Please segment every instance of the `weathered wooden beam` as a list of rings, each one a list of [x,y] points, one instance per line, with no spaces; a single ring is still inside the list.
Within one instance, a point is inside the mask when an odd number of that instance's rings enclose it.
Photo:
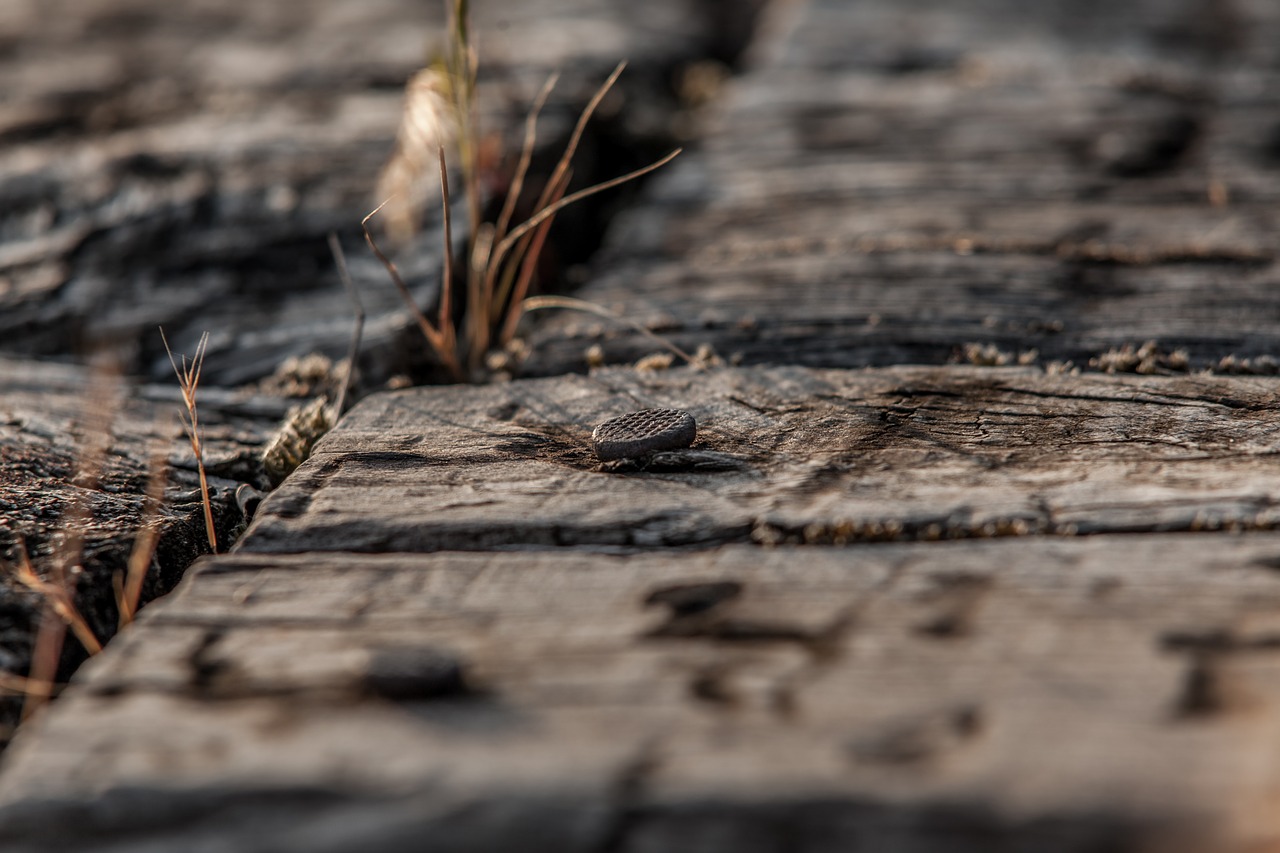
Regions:
[[[899,362],[1065,360],[1162,375],[1274,350],[1277,166],[1274,132],[1280,13],[1264,2],[1104,4],[986,0],[899,2],[779,4],[750,75],[733,85],[702,152],[685,158],[623,230],[585,295],[692,346],[784,367],[598,373],[477,388],[420,389],[367,399],[264,507],[237,554],[207,561],[177,595],[145,614],[13,748],[0,775],[0,845],[8,849],[548,849],[574,851],[981,850],[1253,853],[1279,844],[1270,745],[1280,733],[1278,680],[1275,378],[1075,375],[1036,367],[906,367],[861,371],[804,369]],[[41,113],[0,106],[0,136],[21,143],[0,164],[36,164],[35,177],[12,182],[0,298],[40,310],[3,316],[37,350],[63,329],[53,294],[93,306],[126,299],[113,327],[193,315],[199,302],[268,279],[291,294],[220,343],[228,376],[255,376],[300,329],[323,325],[345,343],[345,311],[291,290],[319,269],[318,237],[375,165],[351,116],[394,116],[399,74],[357,74],[338,114],[311,113],[339,78],[298,72],[291,55],[224,68],[232,93],[257,84],[289,112],[182,110],[141,160],[118,157],[152,136],[128,126],[83,161],[50,144]],[[662,48],[667,6],[591,4],[520,32],[534,51],[612,60],[617,42]],[[586,442],[594,423],[645,406],[685,407],[699,419],[698,443],[637,465],[599,465]],[[576,368],[597,330],[553,321],[535,335],[534,371]],[[297,42],[381,27],[392,6],[310,20]],[[222,21],[234,46],[297,12]],[[194,269],[214,271],[182,299],[141,299]],[[633,358],[654,348],[632,335],[611,336],[605,356]],[[1107,355],[1108,348],[1149,338],[1165,349]],[[397,68],[408,68],[410,29],[397,27]],[[337,192],[323,175],[335,162],[352,166]],[[299,129],[322,141],[294,164]],[[35,78],[57,82],[60,67],[45,56]],[[217,124],[249,147],[200,134]],[[238,56],[269,59],[275,37]],[[173,213],[187,230],[148,231]],[[1276,373],[1276,362],[1255,359],[1239,369]],[[298,223],[268,228],[295,202]],[[53,119],[79,116],[75,97]],[[119,187],[79,180],[115,174]]]
[[[46,601],[18,580],[14,571],[27,553],[36,574],[48,581],[55,562],[76,566],[75,601],[97,641],[106,642],[118,626],[116,575],[123,577],[130,554],[144,527],[158,526],[159,534],[141,593],[143,603],[172,590],[190,563],[209,549],[195,459],[179,421],[178,388],[137,388],[108,371],[75,365],[0,358],[0,570],[0,598],[5,616],[0,636],[0,671],[21,678],[30,673],[35,633]],[[246,523],[234,492],[241,481],[262,484],[260,449],[284,413],[288,402],[275,397],[206,393],[201,396],[205,462],[210,477],[212,511],[221,548],[227,549]],[[22,695],[7,691],[0,698],[0,743],[8,740],[22,705]],[[146,510],[145,497],[157,454],[163,467],[165,498],[160,510]],[[56,679],[62,683],[87,654],[73,637],[65,645]],[[82,548],[74,550],[75,537],[83,538]]]
[[[1280,13],[1266,3],[1224,8],[1174,2],[1085,12],[1073,3],[843,3],[818,1],[784,6],[750,73],[731,81],[704,143],[652,184],[649,203],[628,215],[581,296],[662,333],[687,350],[708,344],[725,359],[831,367],[967,361],[970,343],[997,347],[1001,358],[1104,366],[1109,349],[1156,340],[1181,369],[1276,373],[1277,248],[1280,159],[1275,124],[1280,65],[1275,53]],[[584,369],[589,360],[633,361],[656,350],[652,343],[624,327],[567,314],[531,328],[532,375]]]
[[[169,371],[155,326],[164,325],[177,349],[191,352],[203,331],[211,334],[205,384],[237,385],[267,376],[287,357],[317,351],[336,359],[346,353],[353,310],[334,270],[325,235],[335,229],[346,243],[367,310],[365,374],[374,386],[415,366],[424,350],[382,268],[364,250],[357,223],[377,202],[377,174],[391,156],[407,78],[426,64],[442,44],[444,3],[406,0],[341,8],[322,2],[299,2],[265,12],[252,3],[228,3],[214,12],[193,1],[148,7],[111,0],[85,0],[52,14],[23,3],[0,14],[0,41],[15,48],[0,55],[0,89],[9,94],[0,111],[0,349],[13,354],[64,355],[106,338],[141,341],[136,371],[162,381]],[[528,102],[554,69],[564,71],[540,136],[546,150],[563,144],[577,112],[618,61],[633,65],[603,114],[618,138],[646,140],[669,132],[670,72],[707,56],[722,41],[721,19],[698,0],[662,0],[639,7],[609,0],[474,3],[474,30],[485,60],[481,95],[486,129],[518,137]],[[431,210],[426,234],[395,256],[423,305],[430,303],[438,286],[441,245]],[[576,176],[586,181],[614,155],[589,137]],[[748,21],[751,2],[734,10]]]
[[[751,546],[619,556],[578,551],[436,555],[242,554],[210,560],[79,677],[79,686],[15,743],[0,782],[0,839],[15,852],[68,845],[89,851],[144,841],[178,850],[199,841],[251,849],[394,849],[399,842],[446,850],[508,849],[523,844],[566,850],[773,850],[781,838],[805,837],[816,852],[915,843],[926,849],[1233,851],[1280,838],[1270,808],[1270,758],[1259,746],[1277,733],[1277,534],[1149,535],[763,549]]]
[[[582,377],[519,381],[486,387],[424,388],[371,397],[355,408],[290,481],[267,500],[239,548],[255,552],[483,549],[511,546],[684,546],[740,541],[844,541],[1271,527],[1279,521],[1271,494],[1280,468],[1275,455],[1274,378],[1054,376],[1030,368],[902,367],[863,371],[817,371],[800,368],[673,370],[662,374],[610,369]],[[644,470],[602,470],[587,444],[594,423],[647,406],[688,409],[698,421],[699,437],[692,450],[660,456]]]

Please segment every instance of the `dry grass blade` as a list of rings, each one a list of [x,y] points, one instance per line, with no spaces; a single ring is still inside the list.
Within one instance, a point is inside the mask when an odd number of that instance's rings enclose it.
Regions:
[[[450,76],[451,92],[459,129],[458,146],[463,174],[464,193],[467,201],[471,236],[477,234],[481,222],[481,197],[478,170],[478,148],[479,132],[477,111],[473,108],[479,58],[470,41],[470,13],[468,0],[454,0],[449,8],[450,36],[445,62]]]
[[[444,146],[438,148],[438,159],[442,198],[442,212],[444,237],[443,254],[443,270],[439,302],[439,314],[438,325],[445,337],[444,342],[451,352],[456,352],[456,336],[452,316],[452,294],[454,274],[451,198]]]
[[[596,91],[580,115],[566,148],[553,172],[538,206],[540,208],[546,207],[552,190],[569,169],[576,154],[587,125],[602,101],[618,80],[626,67],[626,61],[618,64],[610,75]]]
[[[558,71],[549,77],[533,103],[526,119],[525,133],[520,158],[495,229],[495,239],[500,242],[506,235],[519,198],[523,191],[524,185],[536,145],[537,135],[537,121],[559,77]],[[491,325],[498,322],[504,309],[509,305],[508,299],[514,279],[514,270],[508,267],[495,297],[493,281],[495,277],[486,274],[485,312]],[[547,203],[549,192],[556,188],[549,184],[543,190],[537,206],[541,208]],[[527,243],[520,246],[517,256],[523,258]],[[535,259],[541,248],[540,244],[534,252]]]
[[[602,182],[578,191],[547,206],[514,229],[493,251],[490,260],[490,267],[500,263],[516,242],[525,234],[531,231],[544,221],[566,207],[591,196],[634,180],[658,169],[670,162],[681,153],[683,149],[675,149],[660,160],[616,178]]]
[[[494,339],[505,347],[511,343],[522,311],[520,304],[527,296],[556,213],[583,199],[642,177],[671,161],[679,150],[648,166],[573,193],[567,193],[572,164],[589,123],[627,66],[620,62],[594,93],[580,114],[564,150],[534,203],[532,215],[513,228],[533,159],[540,116],[559,78],[553,73],[539,91],[526,116],[523,143],[507,192],[495,221],[482,221],[483,202],[480,169],[488,161],[480,144],[475,98],[478,58],[470,37],[468,0],[445,0],[449,23],[444,59],[435,67],[447,77],[440,90],[447,92],[455,113],[456,141],[469,220],[468,244],[455,277],[453,264],[450,192],[443,146],[439,149],[442,195],[444,200],[445,264],[437,324],[432,324],[417,306],[394,264],[378,247],[367,225],[386,201],[362,220],[366,240],[414,316],[430,347],[457,382],[480,374]],[[455,280],[458,284],[457,308],[453,306]]]
[[[556,193],[562,182],[567,186],[567,174],[587,126],[600,104],[619,78],[626,66],[625,61],[620,63],[596,91],[580,115],[565,150],[548,180],[534,210],[544,211],[554,203],[552,196]],[[508,252],[506,222],[496,235],[498,248],[490,258],[483,272],[485,293],[491,298],[496,288],[496,280],[507,250]],[[516,255],[521,264],[531,245],[527,239],[520,243]],[[506,301],[501,298],[495,307],[499,313]]]
[[[21,720],[26,721],[39,711],[53,695],[58,666],[66,633],[66,625],[46,601],[33,645],[32,658],[29,674],[25,680],[28,688],[21,712]]]
[[[154,445],[150,456],[148,477],[139,531],[127,562],[127,568],[123,584],[117,591],[118,625],[122,628],[132,622],[136,615],[143,583],[149,570],[159,540],[161,515],[168,468],[163,445],[158,440]]]
[[[60,572],[60,583],[45,582],[37,576],[31,564],[24,539],[18,538],[18,563],[11,572],[17,581],[40,595],[44,603],[34,642],[28,676],[21,681],[25,695],[20,719],[27,720],[48,702],[54,692],[56,677],[68,626],[73,626],[86,649],[93,653],[101,650],[101,646],[74,604],[71,588],[64,573]],[[21,677],[6,673],[8,679],[17,679]],[[55,568],[61,561],[55,560]]]
[[[349,347],[346,371],[333,408],[335,422],[342,413],[346,398],[350,390],[359,355],[361,340],[366,316],[358,291],[350,274],[342,248],[335,233],[329,232],[328,241],[340,278],[351,300],[355,319],[352,337]]]
[[[430,321],[416,304],[411,292],[400,275],[397,267],[379,248],[368,227],[368,221],[388,203],[385,201],[362,219],[361,223],[366,242],[387,271],[402,298],[428,342],[450,374],[459,381],[464,381],[465,375],[452,348],[448,346],[446,337],[432,325]]]
[[[87,651],[91,654],[97,654],[102,650],[102,646],[75,605],[71,585],[64,578],[57,582],[44,581],[36,574],[32,566],[24,544],[20,540],[19,561],[13,574],[15,579],[20,583],[43,597],[50,608],[72,631]]]
[[[550,75],[535,99],[526,118],[524,137],[520,157],[495,228],[495,238],[499,241],[504,237],[510,225],[519,197],[522,192],[536,145],[538,119],[559,79],[559,73],[555,72]]]
[[[481,361],[488,348],[491,324],[487,304],[484,275],[494,243],[494,225],[484,222],[472,239],[472,249],[468,267],[467,316],[470,325],[468,342],[469,366],[474,369]]]
[[[75,604],[74,594],[87,531],[93,521],[92,498],[103,476],[111,440],[112,425],[119,402],[119,366],[100,361],[86,409],[74,483],[79,487],[77,496],[66,509],[61,520],[62,538],[54,549],[49,570],[50,581],[42,579],[34,570],[24,539],[18,538],[18,564],[11,569],[14,580],[38,594],[44,603],[33,647],[22,713],[23,721],[37,712],[52,695],[68,627],[73,631],[85,649],[94,655],[103,648]]]
[[[208,333],[203,332],[189,366],[185,355],[181,357],[181,369],[173,354],[161,327],[161,337],[170,361],[179,382],[186,412],[180,415],[196,460],[201,489],[207,536],[211,551],[216,554],[218,550],[211,500],[203,458],[202,434],[199,427],[197,397],[201,371],[208,343]]]
[[[14,693],[28,696],[37,693],[47,695],[53,693],[53,684],[39,683],[29,678],[16,675],[12,673],[0,671],[0,692]]]
[[[520,319],[523,313],[520,307],[525,301],[544,244],[555,218],[552,216],[543,221],[531,235],[532,239],[523,251],[518,248],[517,253],[520,257],[520,267],[510,302],[503,302],[512,306],[508,311],[499,339],[500,346],[506,347],[515,337]],[[572,172],[566,172],[556,190],[549,198],[549,202],[553,204],[559,201],[563,196],[571,179]]]
[[[539,296],[524,300],[520,307],[523,312],[550,309],[560,309],[575,310],[594,314],[613,321],[632,329],[666,349],[689,364],[694,363],[694,358],[671,342],[647,329],[642,325],[588,301],[564,296]]]

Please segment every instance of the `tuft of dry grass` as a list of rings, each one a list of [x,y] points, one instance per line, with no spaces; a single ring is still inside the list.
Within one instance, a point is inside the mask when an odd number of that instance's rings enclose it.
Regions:
[[[438,361],[456,382],[478,378],[492,351],[509,350],[522,315],[532,307],[528,294],[555,215],[571,204],[635,180],[667,164],[681,152],[677,149],[655,162],[615,178],[569,193],[572,165],[587,125],[624,70],[626,63],[620,63],[593,95],[581,113],[563,153],[546,181],[529,218],[515,223],[516,208],[527,181],[537,139],[538,119],[559,78],[553,73],[532,102],[526,118],[523,142],[500,212],[491,223],[482,219],[485,197],[481,172],[481,140],[475,103],[478,55],[471,37],[468,0],[445,0],[449,18],[448,39],[442,59],[410,80],[396,151],[378,185],[389,196],[361,221],[367,245],[383,265]],[[380,249],[369,228],[369,221],[395,199],[411,196],[428,149],[434,151],[439,174],[444,221],[444,257],[438,316],[433,321],[419,308],[394,263]],[[445,152],[450,145],[457,152],[468,216],[467,246],[456,264],[452,249],[451,193]],[[389,214],[392,235],[403,230],[404,220],[397,206]],[[454,305],[454,285],[459,284],[460,304]],[[539,307],[571,307],[544,303]]]
[[[74,602],[75,574],[62,559],[54,559],[52,575],[53,579],[48,581],[41,579],[34,571],[23,540],[18,540],[19,560],[13,572],[14,578],[29,589],[41,595],[52,613],[66,625],[90,654],[97,654],[102,650],[102,646]]]
[[[24,680],[11,676],[6,687],[21,686],[25,697],[21,718],[27,720],[55,694],[57,673],[68,628],[89,654],[101,652],[102,645],[76,605],[75,597],[87,531],[93,519],[92,499],[102,478],[109,452],[113,423],[120,404],[120,380],[118,364],[99,364],[80,426],[79,453],[73,483],[80,488],[63,513],[61,521],[62,534],[52,554],[46,579],[39,575],[32,564],[24,539],[18,539],[17,563],[9,568],[12,578],[41,597],[43,606],[34,641],[30,669]]]
[[[106,475],[114,424],[122,400],[119,366],[110,363],[95,370],[95,380],[77,428],[78,436],[75,471],[71,481],[77,487],[62,514],[57,537],[45,568],[38,572],[30,556],[25,537],[17,537],[15,562],[2,566],[9,578],[39,596],[42,604],[27,676],[0,671],[0,692],[23,695],[22,720],[29,719],[62,689],[57,680],[68,630],[90,656],[102,652],[104,645],[75,601],[83,568],[87,535],[94,522],[93,501]],[[117,570],[112,579],[120,629],[136,617],[145,578],[150,570],[160,536],[164,494],[168,479],[166,424],[157,423],[149,454],[147,478],[136,537],[123,571]]]
[[[197,400],[197,395],[201,371],[208,343],[208,333],[203,333],[189,364],[185,354],[179,360],[175,358],[161,327],[161,337],[173,369],[180,385],[185,411],[179,413],[191,447],[196,459],[205,517],[206,532],[211,551],[216,554],[218,550],[211,500],[203,457],[202,433],[199,426]]]

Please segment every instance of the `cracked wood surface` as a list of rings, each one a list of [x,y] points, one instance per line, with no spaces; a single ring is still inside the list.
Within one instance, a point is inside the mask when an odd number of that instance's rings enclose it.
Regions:
[[[264,503],[240,548],[249,551],[424,551],[522,546],[663,547],[746,541],[850,542],[864,540],[1273,527],[1280,521],[1273,490],[1280,471],[1273,403],[1278,380],[1264,377],[1050,377],[1032,368],[901,367],[859,371],[762,368],[644,374],[626,370],[487,386],[414,389],[367,398],[317,446],[311,459]],[[690,451],[660,455],[645,471],[603,472],[587,443],[594,424],[625,412],[654,407],[688,409],[698,421],[698,438]]]
[[[346,353],[353,313],[325,241],[330,230],[341,234],[367,311],[365,369],[372,386],[415,366],[422,345],[382,267],[364,250],[358,220],[377,204],[377,174],[392,152],[407,78],[427,62],[441,36],[443,3],[406,0],[350,4],[311,0],[269,5],[239,0],[216,5],[190,0],[157,4],[148,0],[7,0],[0,12],[0,238],[0,349],[14,355],[67,355],[104,340],[137,340],[141,347],[131,371],[162,382],[170,372],[155,326],[164,325],[176,351],[192,352],[202,332],[211,332],[205,384],[240,384],[267,376],[287,357],[318,351],[337,359]],[[585,181],[623,155],[608,149],[607,134],[632,141],[660,136],[674,103],[663,76],[716,50],[733,51],[711,0],[659,0],[639,6],[617,0],[523,0],[519,3],[476,3],[475,25],[485,54],[482,93],[487,129],[518,134],[527,104],[553,69],[564,71],[541,133],[544,150],[563,143],[578,111],[619,60],[633,64],[596,128],[586,139],[576,178]],[[434,209],[425,235],[395,256],[422,303],[435,297],[441,260]],[[737,18],[750,21],[746,2]]]
[[[117,631],[118,613],[113,577],[124,569],[137,536],[145,524],[159,524],[156,552],[141,594],[144,603],[173,589],[188,566],[208,549],[195,458],[178,420],[178,388],[135,387],[104,370],[75,365],[0,358],[0,670],[21,676],[30,671],[34,636],[45,602],[9,573],[25,549],[36,572],[45,578],[71,532],[67,519],[86,512],[73,531],[84,537],[83,554],[71,562],[80,566],[74,599],[96,638],[105,642]],[[215,525],[224,548],[246,524],[233,495],[239,482],[258,480],[260,447],[285,412],[286,401],[261,395],[232,395],[203,393],[201,411]],[[157,517],[148,517],[143,505],[153,456],[159,454],[167,466],[165,505]],[[7,742],[18,720],[22,696],[6,692],[0,696],[0,743]],[[65,681],[87,654],[71,636],[63,650],[58,680]],[[107,434],[101,471],[85,469],[103,433]]]
[[[1082,364],[1112,345],[1157,337],[1166,349],[1129,367],[1168,373],[1186,367],[1167,350],[1186,346],[1192,368],[1274,350],[1278,168],[1275,126],[1280,11],[1264,0],[1071,3],[812,0],[775,4],[749,74],[734,82],[703,151],[686,155],[621,229],[583,294],[693,345],[785,367],[639,373],[619,370],[486,387],[421,389],[368,398],[264,506],[238,554],[211,560],[88,668],[68,695],[17,740],[0,775],[0,840],[7,849],[446,850],[541,849],[599,853],[844,850],[1254,852],[1280,844],[1274,813],[1280,539],[1276,527],[1275,380],[1261,377],[1048,375],[1034,368],[906,367],[901,362],[945,362],[972,342]],[[700,421],[696,446],[635,469],[599,467],[586,443],[595,422],[649,405],[687,407]],[[597,330],[559,317],[535,333],[534,371],[577,369]],[[27,289],[58,286],[43,260],[88,258],[111,246],[69,235],[10,254]],[[606,355],[629,359],[653,347],[611,332]],[[165,190],[224,201],[233,215],[245,201],[176,181]],[[29,238],[46,214],[22,208],[12,228]],[[599,42],[574,22],[572,50],[595,51]],[[392,109],[394,87],[382,81],[377,110]],[[92,280],[64,290],[68,298],[95,294]],[[304,103],[288,120],[315,131]],[[354,13],[370,27],[390,6]],[[267,234],[230,214],[240,236]],[[263,243],[254,258],[295,257]],[[168,181],[144,160],[140,180]],[[892,364],[868,371],[806,369]],[[1274,360],[1237,367],[1274,373]]]
[[[711,551],[614,556],[578,551],[507,553],[234,555],[205,561],[174,595],[84,670],[75,699],[54,707],[39,738],[16,743],[0,786],[0,836],[7,850],[195,849],[212,837],[226,850],[432,850],[693,851],[862,848],[967,851],[1116,849],[1229,851],[1277,839],[1270,813],[1274,756],[1259,746],[1280,737],[1278,534],[1228,537],[1177,534],[867,545],[855,548],[730,546]]]
[[[991,344],[1013,357],[1034,349],[1041,361],[1071,360],[1080,368],[1113,347],[1156,339],[1169,350],[1186,348],[1192,368],[1217,367],[1225,356],[1269,358],[1245,369],[1276,373],[1274,316],[1280,309],[1276,203],[1280,196],[1280,6],[1266,1],[1217,5],[1190,0],[1082,7],[1070,0],[1029,4],[1002,0],[862,2],[815,0],[778,8],[775,37],[760,45],[752,71],[730,82],[703,149],[688,154],[651,185],[648,203],[633,210],[612,234],[610,251],[581,295],[665,334],[687,350],[708,342],[725,358],[834,367],[963,361],[965,344]],[[630,361],[656,350],[652,342],[606,322],[565,315],[533,329],[532,373],[583,369],[585,349],[600,343],[606,359]]]

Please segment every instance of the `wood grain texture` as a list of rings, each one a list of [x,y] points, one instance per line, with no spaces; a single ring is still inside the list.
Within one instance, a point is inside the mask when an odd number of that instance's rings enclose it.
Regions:
[[[95,636],[104,643],[117,631],[118,615],[114,576],[123,571],[143,524],[157,524],[160,530],[154,557],[141,593],[144,603],[173,589],[188,566],[208,549],[195,459],[178,420],[178,388],[133,387],[110,373],[81,366],[0,358],[0,569],[0,670],[22,677],[30,671],[33,642],[44,599],[21,584],[11,572],[25,549],[36,572],[45,580],[71,535],[83,536],[83,554],[71,556],[82,572],[76,577],[75,600]],[[259,449],[284,413],[287,401],[260,396],[230,400],[227,395],[210,394],[201,409],[215,525],[224,548],[246,524],[233,493],[240,482],[260,480]],[[158,453],[167,467],[165,505],[156,517],[143,511],[151,460]],[[6,742],[18,720],[22,697],[8,692],[0,697],[0,742]],[[73,638],[65,645],[58,680],[64,681],[87,654]],[[92,447],[102,440],[105,431],[105,456],[99,470],[91,467]]]
[[[654,372],[619,369],[486,386],[416,389],[366,398],[263,506],[237,553],[204,561],[177,593],[145,613],[8,752],[0,779],[0,846],[10,850],[481,851],[515,849],[615,853],[837,851],[1256,853],[1279,846],[1274,755],[1280,732],[1280,602],[1276,376],[1171,375],[1200,367],[1275,374],[1276,312],[1280,10],[1267,0],[1143,0],[1122,4],[1004,0],[810,0],[774,4],[746,76],[732,82],[701,149],[685,156],[618,231],[583,294],[691,347],[703,342],[752,366]],[[292,50],[265,64],[295,6],[222,21],[235,93],[253,74],[271,99],[299,84],[305,93],[284,118],[230,109],[230,138],[254,142],[228,172],[209,150],[207,100],[173,126],[217,168],[192,175],[182,153],[120,165],[148,223],[153,183],[192,228],[131,287],[182,281],[189,250],[202,267],[242,240],[282,283],[313,276],[321,261],[291,265],[376,166],[362,118],[392,117],[399,72],[352,70],[353,50],[333,67],[355,82],[336,111],[321,105],[337,78],[298,72]],[[57,189],[69,210],[98,210],[102,232],[46,231],[49,214],[29,205],[0,224],[20,238],[0,247],[8,297],[56,326],[45,296],[110,303],[78,266],[159,244],[112,188],[79,190],[33,140],[17,150],[39,167],[25,193]],[[652,60],[650,82],[672,70],[664,38],[693,7],[726,21],[734,3],[616,5],[569,2],[540,30],[538,4],[519,4],[533,56],[597,60],[631,44]],[[600,466],[588,447],[594,424],[648,406],[688,409],[699,421],[695,446],[634,465]],[[536,329],[530,372],[579,369],[586,345],[603,340],[608,359],[650,353],[652,343],[560,317]],[[219,342],[249,370],[325,315],[324,283],[264,314],[260,331]],[[382,27],[394,3],[313,16],[296,39],[304,47]],[[300,210],[283,235],[258,227],[257,205],[289,201],[262,177],[280,171]],[[241,279],[234,252],[189,303],[145,302],[178,318]],[[1046,372],[1048,360],[1093,360],[1140,376]],[[403,69],[417,33],[397,30],[386,68]],[[0,119],[47,142],[22,101]],[[1040,367],[909,366],[963,359],[997,362],[1022,357]],[[1101,359],[1106,349],[1151,338],[1163,349]],[[332,185],[320,172],[337,151],[352,169]],[[295,167],[299,127],[320,141]],[[229,414],[254,404],[223,392],[214,401]]]
[[[1169,350],[1186,349],[1190,368],[1218,367],[1224,357],[1275,356],[1279,163],[1275,118],[1280,88],[1280,11],[1264,2],[1222,6],[1174,0],[1084,11],[1074,2],[848,3],[817,1],[780,6],[775,37],[762,43],[751,72],[731,82],[705,143],[653,183],[649,201],[620,223],[583,296],[662,333],[690,352],[701,343],[742,362],[844,367],[965,360],[964,345],[977,342],[1083,367],[1112,347],[1155,339]],[[625,328],[566,314],[532,329],[531,374],[583,370],[587,348],[599,343],[607,361],[633,361],[657,348]]]
[[[0,788],[0,838],[15,851],[68,842],[89,851],[142,842],[178,849],[208,837],[246,849],[396,849],[403,839],[441,850],[512,849],[526,833],[535,850],[774,850],[783,838],[805,837],[811,851],[917,844],[920,849],[1000,850],[1237,850],[1276,839],[1267,751],[1257,748],[1280,733],[1276,684],[1280,536],[1163,535],[767,549],[736,545],[712,551],[615,556],[577,552],[503,554],[230,556],[204,562],[183,587],[81,674],[76,699],[62,702],[12,749]]]
[[[17,0],[0,13],[0,89],[9,94],[0,106],[0,346],[10,354],[65,355],[104,340],[137,340],[141,346],[135,371],[161,381],[169,370],[155,327],[164,324],[176,349],[191,352],[202,331],[211,332],[205,384],[239,384],[267,376],[287,357],[318,351],[336,359],[345,354],[354,312],[325,244],[328,231],[342,235],[367,310],[366,369],[374,385],[413,366],[424,349],[382,267],[364,250],[358,221],[376,205],[377,174],[392,153],[407,78],[426,63],[441,39],[444,3],[407,1],[353,4],[303,0],[267,9],[248,1],[212,6],[192,0],[157,5],[136,0],[64,0],[44,5]],[[553,69],[564,71],[541,137],[545,149],[563,144],[577,112],[619,60],[633,63],[608,111],[630,108],[628,122],[606,121],[618,138],[660,136],[671,100],[664,74],[705,56],[724,38],[710,2],[674,0],[646,3],[643,10],[619,0],[547,0],[538,2],[476,4],[475,27],[486,57],[482,96],[489,130],[518,134],[527,104]],[[426,234],[395,257],[424,306],[434,298],[441,270],[438,226],[431,220]],[[593,134],[586,142],[577,178],[587,181],[610,157]]]
[[[817,371],[800,368],[730,369],[645,374],[627,370],[489,386],[416,389],[368,398],[318,445],[312,458],[268,500],[238,548],[255,552],[480,549],[516,546],[684,546],[739,541],[839,541],[1272,527],[1279,519],[1274,504],[1276,426],[1271,408],[1277,380],[1266,378],[1051,377],[1031,368],[901,368],[860,371]],[[699,423],[692,451],[660,457],[644,471],[602,471],[587,443],[593,424],[625,412],[654,407],[688,409]]]

